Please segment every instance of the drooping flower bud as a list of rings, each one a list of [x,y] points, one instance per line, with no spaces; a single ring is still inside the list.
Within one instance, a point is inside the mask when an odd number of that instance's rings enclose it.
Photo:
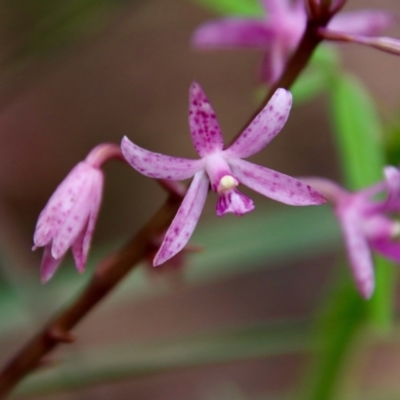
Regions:
[[[77,164],[57,188],[45,206],[38,219],[34,235],[34,242],[33,251],[39,247],[45,247],[41,268],[41,279],[43,283],[49,280],[53,275],[69,248],[71,248],[77,270],[83,272],[86,262],[101,202],[104,182],[104,176],[101,167],[107,160],[114,158],[123,159],[119,147],[113,144],[102,144],[97,146],[90,152],[85,160]]]

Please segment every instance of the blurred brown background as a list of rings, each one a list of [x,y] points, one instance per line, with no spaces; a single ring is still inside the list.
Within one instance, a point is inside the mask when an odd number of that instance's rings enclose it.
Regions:
[[[201,23],[215,16],[190,1],[180,0],[141,0],[124,2],[101,13],[92,29],[74,42],[38,56],[24,51],[29,39],[30,15],[25,15],[23,7],[18,12],[6,1],[0,2],[0,100],[0,214],[1,248],[8,258],[18,262],[18,268],[30,268],[37,276],[40,254],[30,254],[31,239],[37,216],[55,187],[71,168],[88,153],[93,146],[102,141],[119,142],[124,134],[143,147],[171,155],[195,157],[188,130],[187,115],[188,88],[193,79],[201,83],[216,111],[227,142],[234,136],[255,108],[256,66],[260,59],[260,53],[248,51],[195,52],[189,45],[191,33]],[[330,275],[332,255],[323,260],[316,259],[280,270],[259,272],[188,290],[182,289],[159,298],[134,303],[112,314],[98,310],[83,322],[77,331],[79,339],[75,351],[85,346],[116,341],[149,340],[163,332],[168,336],[249,322],[310,315],[316,307],[323,286]],[[221,366],[162,374],[45,398],[48,399],[107,399],[168,400],[205,399],[214,386],[216,393],[229,381],[245,393],[278,392],[298,385],[305,357],[292,355]],[[265,151],[255,157],[255,161],[291,175],[315,174],[341,179],[330,137],[324,96],[294,109],[284,130]],[[94,244],[95,248],[113,240],[131,235],[149,218],[162,203],[165,195],[154,182],[121,165],[109,165],[107,169],[105,197]],[[399,109],[400,58],[352,45],[340,45],[344,68],[358,74],[373,94],[384,118]],[[400,13],[400,3],[395,0],[352,0],[346,9],[377,7]],[[3,354],[10,355],[33,332],[22,332]],[[215,197],[208,201],[209,208],[201,223],[218,223],[213,211]],[[10,242],[9,232],[25,244],[16,246]],[[400,36],[400,24],[390,34]]]

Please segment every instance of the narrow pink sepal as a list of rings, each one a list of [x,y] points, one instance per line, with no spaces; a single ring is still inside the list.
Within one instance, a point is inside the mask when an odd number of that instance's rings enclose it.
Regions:
[[[124,136],[121,143],[121,149],[125,158],[130,165],[139,172],[149,177],[158,179],[183,180],[191,177],[204,166],[203,160],[195,160],[168,156],[146,150],[136,145],[125,136]]]
[[[83,242],[87,228],[87,226],[85,226],[76,239],[72,245],[71,248],[76,268],[79,273],[83,273],[86,264],[87,258],[87,254],[84,254],[83,247]]]
[[[198,48],[202,48],[241,47],[265,48],[270,42],[273,37],[272,33],[263,20],[240,18],[226,18],[208,22],[202,25],[195,31],[192,37],[192,44]]]
[[[352,271],[357,287],[360,293],[365,299],[369,299],[373,293],[375,284],[374,279],[373,261],[367,240],[364,235],[358,219],[355,215],[347,213],[347,215],[342,215],[340,219],[342,222],[341,224]]]
[[[233,157],[246,158],[260,151],[280,132],[287,120],[289,115],[292,103],[292,96],[290,92],[279,87],[275,92],[271,99],[264,108],[229,148],[224,152],[227,157]]]
[[[62,262],[63,258],[56,259],[52,256],[51,251],[51,243],[45,246],[40,269],[41,278],[41,282],[44,283],[51,279],[61,262]]]
[[[396,55],[400,55],[400,39],[389,37],[373,37],[358,35],[354,35],[352,36],[345,34],[345,41],[349,41],[351,42],[360,44],[377,49],[390,54]]]
[[[208,191],[209,181],[204,171],[203,170],[196,173],[184,199],[164,238],[163,242],[153,261],[154,266],[160,265],[182,250],[189,240],[194,230],[204,206]]]
[[[309,185],[318,191],[329,201],[336,203],[342,199],[351,195],[347,192],[340,186],[336,183],[328,179],[317,177],[300,177],[299,180],[308,185]]]
[[[395,18],[393,14],[380,10],[363,10],[357,11],[336,14],[329,23],[327,27],[329,30],[343,32],[354,35],[374,35],[391,26],[395,22]]]
[[[76,267],[79,273],[83,273],[86,264],[91,242],[100,208],[102,197],[102,190],[104,182],[104,178],[103,174],[98,174],[95,179],[92,186],[92,190],[90,195],[91,201],[90,213],[86,224],[72,245],[72,251]]]
[[[79,195],[84,187],[87,180],[87,172],[92,168],[83,162],[80,162],[74,167],[63,181],[56,189],[39,216],[34,235],[34,243],[36,247],[41,247],[47,245],[52,239],[61,226],[69,212],[74,206],[75,200]]]
[[[104,178],[104,174],[99,174],[96,178],[96,182],[94,182],[92,192],[91,198],[92,200],[92,204],[87,227],[83,240],[83,247],[82,245],[83,252],[85,259],[85,263],[89,251],[92,238],[100,209],[103,194]]]
[[[388,191],[393,194],[400,194],[400,170],[397,168],[393,166],[386,166],[384,169],[384,175],[386,183],[388,186]]]
[[[239,159],[232,159],[228,160],[232,170],[241,183],[271,199],[290,205],[302,206],[323,204],[327,201],[324,196],[310,186],[294,178],[270,169]]]
[[[384,168],[385,183],[386,181],[388,195],[387,204],[389,207],[393,204],[400,200],[400,172],[398,168],[392,166],[388,166]]]
[[[102,175],[101,171],[90,167],[91,169],[87,176],[84,189],[75,197],[73,206],[55,234],[52,243],[52,256],[55,258],[61,258],[71,246],[84,228],[86,227],[93,203],[93,186],[99,182],[96,175]]]
[[[371,246],[385,257],[390,259],[395,262],[400,263],[400,243],[392,240],[387,239],[385,240],[376,240],[371,242]]]
[[[193,144],[198,154],[202,157],[206,156],[214,152],[222,150],[223,146],[223,139],[219,125],[214,111],[212,107],[200,85],[194,82],[191,85],[189,92],[189,126]]]

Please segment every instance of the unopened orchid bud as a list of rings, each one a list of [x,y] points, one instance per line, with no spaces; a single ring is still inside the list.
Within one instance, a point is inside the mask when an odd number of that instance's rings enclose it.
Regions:
[[[101,166],[108,160],[114,158],[123,159],[119,147],[113,144],[102,144],[95,147],[89,154],[85,160],[77,164],[57,188],[41,213],[38,219],[34,235],[34,242],[33,251],[39,247],[45,247],[41,267],[41,282],[47,282],[53,275],[69,248],[71,248],[77,270],[82,273],[86,263],[91,241],[95,227],[102,198],[104,178]]]

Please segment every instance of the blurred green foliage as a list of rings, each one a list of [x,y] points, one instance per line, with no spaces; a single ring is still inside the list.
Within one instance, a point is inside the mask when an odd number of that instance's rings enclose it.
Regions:
[[[21,62],[27,57],[43,57],[48,56],[100,30],[105,24],[109,17],[111,11],[124,2],[123,0],[70,0],[66,1],[58,0],[0,0],[0,9],[4,15],[3,28],[8,34],[12,48],[11,60]]]
[[[356,343],[362,328],[372,321],[381,326],[389,326],[393,317],[393,290],[395,281],[391,264],[380,258],[376,258],[377,290],[372,300],[366,304],[356,292],[348,271],[341,269],[336,286],[330,290],[317,324],[317,339],[310,339],[309,324],[290,321],[273,326],[243,327],[227,332],[205,332],[194,337],[174,339],[160,343],[92,350],[82,355],[84,361],[79,368],[74,368],[74,360],[30,377],[20,389],[20,393],[47,392],[178,368],[251,359],[313,348],[319,350],[305,398],[309,400],[325,400],[340,398],[340,386],[352,348]],[[327,207],[304,208],[270,212],[258,209],[256,214],[248,215],[240,222],[228,218],[221,220],[217,226],[202,227],[194,234],[193,241],[206,247],[207,251],[193,257],[192,265],[186,272],[187,284],[194,285],[264,268],[267,264],[286,265],[291,261],[316,255],[337,248],[342,241],[336,223]],[[333,130],[344,177],[349,187],[355,189],[364,187],[381,179],[386,156],[382,133],[383,128],[371,97],[359,81],[339,70],[339,59],[333,47],[319,47],[307,69],[293,87],[295,103],[308,101],[324,91],[329,93]],[[5,16],[5,29],[13,39],[13,59],[20,61],[30,57],[48,56],[101,29],[110,14],[123,0],[0,0],[0,6]],[[18,330],[31,328],[31,317],[26,302],[30,293],[37,295],[37,289],[30,286],[40,284],[31,282],[24,289],[29,295],[23,299],[8,276],[3,276],[0,282],[0,313],[7,324],[0,325],[0,338],[5,339]],[[69,264],[69,272],[66,268],[57,275],[51,288],[44,290],[43,297],[55,299],[49,305],[52,309],[62,304],[71,292],[81,288],[88,280],[90,273],[82,279]],[[114,308],[120,301],[131,300],[136,296],[164,295],[152,286],[142,268],[134,272],[105,306]],[[260,17],[263,11],[258,0],[193,0],[220,14]],[[393,127],[387,146],[388,158],[394,164],[398,164],[400,157],[400,123]],[[92,264],[109,250],[103,250],[90,260]]]
[[[191,0],[213,11],[222,15],[232,15],[254,17],[260,17],[263,15],[264,11],[259,1],[257,0]]]
[[[375,265],[377,286],[372,299],[368,301],[361,299],[357,292],[348,272],[343,274],[337,281],[337,288],[327,297],[326,304],[320,309],[320,317],[317,323],[317,335],[321,350],[310,373],[304,398],[308,400],[323,400],[344,399],[344,394],[342,384],[347,372],[346,366],[351,365],[350,360],[362,334],[372,321],[376,326],[387,330],[393,321],[394,297],[394,271],[392,263],[376,256]],[[331,97],[330,108],[333,130],[333,135],[337,145],[338,155],[347,186],[351,189],[360,189],[382,180],[382,171],[385,164],[385,148],[383,138],[383,129],[373,101],[366,89],[356,78],[338,70],[335,77],[331,80],[329,90]]]
[[[290,208],[278,207],[273,211],[258,207],[258,212],[249,214],[238,223],[236,218],[223,218],[214,226],[200,224],[193,237],[193,242],[202,246],[207,250],[191,256],[189,266],[184,274],[186,285],[196,285],[279,265],[285,265],[289,262],[323,254],[338,247],[341,241],[339,229],[328,207]],[[38,279],[32,282],[27,282],[23,289],[28,295],[31,291],[36,297],[42,297],[43,301],[52,297],[52,302],[48,304],[47,312],[51,313],[71,296],[71,291],[77,293],[87,282],[96,263],[111,251],[111,246],[92,251],[86,273],[82,276],[76,273],[72,260],[66,260],[50,284],[42,287]],[[21,298],[18,292],[12,290],[13,282],[8,282],[5,276],[0,287],[0,312],[9,322],[0,326],[0,338],[29,325],[30,321],[27,317],[27,311],[24,303],[30,298]],[[114,295],[102,307],[113,307],[122,300],[148,296],[165,295],[158,286],[154,286],[145,270],[149,267],[144,266],[137,269],[125,280]],[[38,286],[42,290],[37,293]]]
[[[145,345],[138,343],[120,347],[114,344],[108,349],[93,349],[83,353],[79,351],[79,369],[75,360],[73,351],[62,364],[30,376],[21,387],[19,393],[27,394],[51,392],[152,373],[178,368],[199,366],[260,358],[275,355],[302,351],[309,348],[309,325],[304,321],[289,320],[263,326],[239,326],[228,331],[204,332],[194,336],[168,339],[162,336],[162,341]],[[192,262],[185,272],[185,279],[188,286],[202,284],[261,269],[286,266],[290,260],[296,261],[334,250],[340,244],[340,231],[328,207],[290,208],[278,206],[274,209],[258,207],[258,211],[243,218],[238,226],[236,218],[224,218],[215,226],[200,223],[192,242],[204,246],[208,250],[191,257]],[[47,311],[50,315],[71,296],[71,292],[78,293],[90,277],[90,272],[96,261],[109,252],[110,248],[102,248],[100,253],[93,252],[87,272],[83,277],[76,273],[72,263],[66,261],[55,278],[38,293],[36,289],[40,285],[39,278],[23,288],[28,296],[21,298],[17,292],[6,288],[14,286],[5,278],[0,289],[0,312],[7,324],[0,324],[0,340],[5,341],[17,331],[31,331],[32,320],[25,303],[29,300],[29,293],[42,298],[36,301],[52,298],[51,304],[47,304]],[[103,312],[118,306],[123,302],[131,302],[144,296],[163,296],[170,291],[163,291],[150,280],[146,270],[147,266],[143,265],[132,273],[102,307]]]
[[[382,180],[382,170],[385,164],[385,158],[383,138],[383,130],[375,107],[369,95],[363,86],[355,77],[347,75],[339,75],[332,86],[331,95],[331,112],[337,146],[345,179],[349,188],[359,189]]]
[[[340,64],[340,59],[337,51],[334,46],[325,45],[321,45],[315,51],[307,67],[298,78],[291,89],[294,99],[294,104],[297,105],[313,99],[317,96],[329,90],[330,83]]]

